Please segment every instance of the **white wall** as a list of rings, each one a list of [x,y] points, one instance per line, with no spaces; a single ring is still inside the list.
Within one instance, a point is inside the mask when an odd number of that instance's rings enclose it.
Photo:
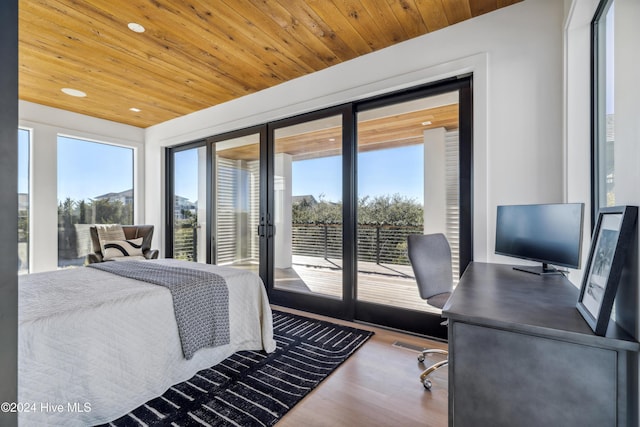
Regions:
[[[135,221],[140,223],[144,217],[144,133],[143,129],[91,117],[20,100],[19,107],[20,127],[31,130],[30,168],[31,173],[30,190],[30,272],[37,272],[55,270],[57,265],[57,136],[63,135],[134,148],[135,167],[134,172],[134,182],[135,190],[134,211]],[[99,161],[99,159],[87,159],[87,161]]]
[[[591,213],[591,138],[590,116],[591,112],[591,33],[590,24],[599,0],[573,0],[567,12],[567,17],[565,21],[564,58],[564,108],[565,176],[566,202],[585,202],[585,226],[583,234],[582,266],[586,265],[590,244],[591,235],[590,231]],[[574,285],[579,286],[581,282],[582,270],[571,272],[570,278]]]
[[[474,72],[474,260],[495,260],[500,258],[493,254],[496,204],[513,203],[557,202],[563,200],[562,91],[562,26],[565,4],[556,0],[528,0],[444,29],[282,84],[272,88],[151,127],[146,130],[146,175],[147,189],[145,221],[159,226],[164,223],[163,195],[164,181],[162,157],[164,147],[293,115],[469,72]]]
[[[615,105],[615,204],[640,206],[640,119],[640,86],[637,82],[637,77],[640,73],[640,52],[636,44],[640,37],[640,3],[636,0],[615,0]],[[567,152],[567,194],[569,199],[590,198],[590,152],[591,148],[590,129],[591,124],[590,115],[590,24],[598,4],[598,0],[573,0],[566,22],[565,55],[565,114],[566,118],[565,133]],[[638,292],[640,285],[640,252],[637,234],[634,243],[629,251],[629,265],[621,278],[616,299],[615,316],[618,323],[638,340],[640,329],[640,296]],[[588,256],[590,236],[587,237],[583,251],[583,260]],[[576,277],[574,284],[581,285],[581,278]],[[588,202],[586,212],[591,213],[591,206]],[[640,364],[640,355],[634,368]]]

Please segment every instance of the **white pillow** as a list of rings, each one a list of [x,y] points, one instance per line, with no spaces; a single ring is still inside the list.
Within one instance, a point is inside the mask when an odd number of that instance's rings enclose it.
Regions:
[[[104,243],[103,260],[111,260],[119,257],[138,256],[142,256],[142,246],[143,238],[127,240],[119,240],[105,241]]]
[[[124,241],[126,238],[122,226],[118,224],[97,224],[96,229],[100,246],[101,251],[104,257],[105,250],[104,245],[107,241]]]

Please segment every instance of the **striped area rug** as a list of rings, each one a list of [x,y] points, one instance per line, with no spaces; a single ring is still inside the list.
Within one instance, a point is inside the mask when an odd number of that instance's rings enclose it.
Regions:
[[[199,372],[191,379],[172,387],[161,396],[150,401],[107,425],[112,426],[272,426],[294,406],[370,338],[374,333],[286,313],[274,311],[274,336],[277,342],[277,350],[271,354],[255,351],[243,351],[234,354],[217,365]]]

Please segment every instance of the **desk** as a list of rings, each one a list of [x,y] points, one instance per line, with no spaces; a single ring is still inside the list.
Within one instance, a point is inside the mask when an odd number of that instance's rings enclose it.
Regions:
[[[540,276],[513,270],[512,266],[472,262],[465,272],[443,311],[443,316],[449,318],[449,425],[457,427],[476,426],[535,427],[568,426],[637,426],[638,381],[637,358],[640,344],[612,322],[606,337],[595,336],[576,308],[579,290],[562,276]]]

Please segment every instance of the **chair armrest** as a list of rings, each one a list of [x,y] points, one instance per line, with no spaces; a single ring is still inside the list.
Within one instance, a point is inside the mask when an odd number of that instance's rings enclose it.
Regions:
[[[157,259],[159,255],[159,250],[153,249],[154,250],[149,250],[144,253],[145,258],[148,259]]]
[[[101,254],[93,253],[89,253],[86,257],[85,264],[99,263],[104,261],[102,257]]]

